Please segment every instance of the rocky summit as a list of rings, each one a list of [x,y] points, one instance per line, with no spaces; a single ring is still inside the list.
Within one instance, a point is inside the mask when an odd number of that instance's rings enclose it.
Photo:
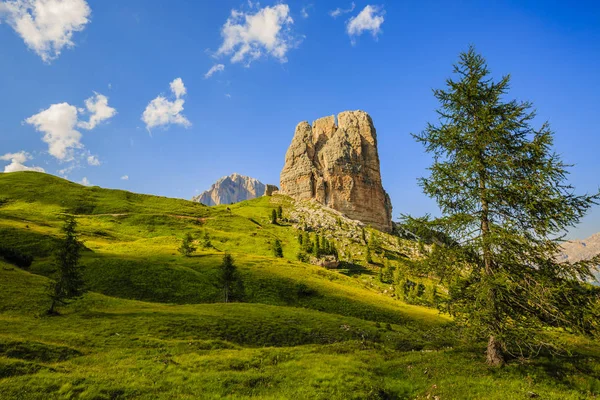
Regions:
[[[388,233],[392,229],[391,214],[392,208],[390,199],[382,185],[377,145],[376,131],[370,116],[365,111],[344,111],[337,116],[337,125],[335,116],[324,117],[313,122],[312,126],[306,121],[298,124],[291,144],[286,154],[285,163],[280,178],[280,193],[287,195],[299,200],[312,199],[340,212],[349,218],[354,219]]]
[[[192,198],[192,200],[210,206],[222,204],[231,204],[246,200],[257,198],[265,194],[266,185],[254,178],[248,177],[235,173],[231,175],[223,177],[213,184],[210,189]]]

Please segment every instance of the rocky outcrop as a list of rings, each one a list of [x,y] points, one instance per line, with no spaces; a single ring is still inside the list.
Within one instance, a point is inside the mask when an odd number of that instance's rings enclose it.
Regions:
[[[267,184],[265,188],[265,190],[263,196],[271,196],[279,191],[279,189],[277,186],[273,185]]]
[[[392,207],[389,197],[382,186],[378,153],[376,131],[369,115],[362,111],[347,111],[339,114],[337,119],[333,116],[321,118],[313,122],[312,126],[305,122],[298,124],[291,144],[286,154],[285,163],[280,179],[280,193],[287,195],[299,200],[312,199],[340,212],[349,218],[357,220],[388,233],[392,229],[391,216]]]
[[[266,185],[256,179],[235,173],[222,178],[212,185],[210,189],[197,196],[193,197],[192,200],[210,206],[222,204],[230,204],[259,197],[265,193]]]

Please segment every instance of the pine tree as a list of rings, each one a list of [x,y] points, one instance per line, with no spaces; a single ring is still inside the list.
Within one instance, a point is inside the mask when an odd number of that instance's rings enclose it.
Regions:
[[[82,270],[79,264],[80,257],[80,251],[83,245],[79,239],[76,231],[77,225],[76,221],[73,216],[66,216],[62,230],[64,237],[60,242],[56,250],[55,257],[55,262],[57,269],[55,281],[50,287],[50,291],[49,296],[52,302],[48,312],[51,315],[56,314],[56,307],[59,305],[65,305],[71,300],[81,297],[85,292]]]
[[[193,238],[191,234],[192,233],[187,233],[182,240],[181,246],[177,249],[183,256],[187,257],[191,256],[192,253],[196,251],[196,249],[193,245]]]
[[[223,291],[223,297],[225,304],[233,300],[241,300],[243,296],[243,284],[235,265],[233,257],[229,254],[225,252],[221,265],[219,266],[217,278],[217,287]]]
[[[271,220],[270,218],[271,224],[277,224],[277,211],[274,209],[272,209],[271,216]]]
[[[373,262],[370,248],[368,245],[366,248],[366,258],[365,256],[366,263],[371,264]]]
[[[283,256],[282,244],[280,240],[279,239],[275,239],[273,246],[273,253],[275,257],[282,258]]]
[[[372,233],[371,234],[368,243],[369,248],[376,254],[382,252],[382,244],[381,240],[376,234]]]
[[[280,204],[277,209],[277,217],[278,219],[282,219],[283,215],[283,212],[282,207]]]
[[[306,253],[311,253],[313,249],[313,245],[310,239],[310,236],[308,232],[304,232],[303,237],[303,248]]]
[[[202,247],[206,249],[212,247],[211,238],[210,240],[210,235],[207,230],[205,232],[202,238]]]
[[[426,222],[431,230],[448,235],[455,243],[435,246],[431,253],[432,263],[443,271],[439,274],[450,284],[449,296],[442,307],[474,335],[488,341],[487,362],[491,365],[503,365],[506,355],[541,347],[547,342],[548,337],[541,338],[542,328],[548,325],[588,332],[594,318],[590,313],[592,302],[598,300],[598,294],[581,283],[591,277],[590,267],[600,259],[572,264],[559,261],[561,237],[566,229],[577,224],[589,208],[598,201],[600,194],[577,196],[566,181],[568,167],[552,149],[553,133],[546,122],[537,130],[531,124],[535,116],[531,103],[503,100],[509,89],[509,75],[494,81],[482,56],[470,48],[453,68],[458,80],[448,79],[446,89],[433,91],[440,104],[438,125],[429,124],[421,134],[414,136],[434,158],[430,176],[419,181],[425,193],[436,200],[442,212],[442,217]]]
[[[315,238],[313,250],[313,254],[317,257],[320,257],[321,253],[321,250],[319,236],[318,234],[315,234]]]
[[[303,234],[301,233],[299,233],[297,238],[299,245],[300,243],[300,245],[302,249],[303,241]]]

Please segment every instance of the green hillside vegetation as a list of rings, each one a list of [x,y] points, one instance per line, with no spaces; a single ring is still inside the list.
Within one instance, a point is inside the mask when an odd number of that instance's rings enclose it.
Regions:
[[[569,399],[594,398],[600,393],[600,346],[581,337],[557,332],[571,354],[512,362],[502,369],[488,369],[482,356],[486,343],[474,343],[460,334],[450,319],[433,308],[405,302],[428,304],[413,290],[402,290],[409,282],[430,289],[437,283],[426,276],[410,276],[408,266],[418,261],[419,245],[366,228],[365,241],[341,235],[352,223],[340,219],[340,232],[311,229],[310,235],[326,235],[341,250],[344,263],[337,269],[329,269],[296,260],[301,248],[298,225],[290,221],[296,204],[284,196],[264,197],[228,206],[207,207],[193,202],[78,185],[53,176],[31,172],[0,174],[0,248],[8,248],[33,256],[33,263],[25,270],[0,260],[0,398],[50,399],[55,398],[109,399],[126,398],[291,398],[356,399],[471,398],[508,399],[520,398]],[[59,239],[64,213],[74,215],[85,247],[81,255],[85,282],[89,291],[83,298],[59,309],[61,316],[51,317],[43,315],[50,305],[47,290],[54,268],[52,254]],[[215,285],[218,267],[226,251],[232,255],[244,283],[244,302],[223,304],[221,289]],[[186,257],[177,251],[187,233],[192,235],[197,251]],[[273,256],[274,241],[281,241],[283,258]],[[272,210],[283,209],[276,223],[271,223]],[[372,264],[366,263],[366,246],[370,246]],[[205,248],[207,233],[211,245]]]

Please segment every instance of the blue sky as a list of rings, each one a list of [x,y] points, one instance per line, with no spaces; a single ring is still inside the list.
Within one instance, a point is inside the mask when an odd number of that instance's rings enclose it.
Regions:
[[[0,2],[0,167],[35,166],[78,182],[145,193],[188,198],[209,187],[218,178],[236,171],[276,185],[296,123],[359,108],[370,113],[377,127],[383,182],[393,201],[394,215],[436,213],[436,204],[422,193],[416,178],[426,175],[431,159],[411,137],[435,119],[436,102],[430,90],[443,86],[460,51],[472,44],[485,56],[494,75],[512,74],[511,98],[532,101],[538,111],[538,124],[547,119],[556,133],[556,150],[573,166],[570,180],[579,193],[596,191],[600,185],[599,149],[600,69],[600,5],[596,1],[578,2],[576,7],[559,1],[421,1],[354,1],[263,1],[254,5],[246,1],[48,0],[15,0]],[[600,230],[600,210],[597,206],[570,236],[583,238]],[[52,21],[52,13],[33,15],[33,11],[59,7],[60,22]],[[209,78],[206,72],[221,64]]]

